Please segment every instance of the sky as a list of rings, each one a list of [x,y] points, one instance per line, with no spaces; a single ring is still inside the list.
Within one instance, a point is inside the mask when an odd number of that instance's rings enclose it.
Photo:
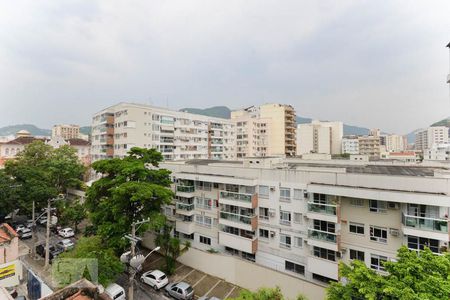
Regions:
[[[242,0],[100,1],[57,1],[0,1],[0,126],[29,123],[45,128],[60,123],[90,124],[92,115],[99,110],[122,101],[150,104],[175,109],[190,107],[204,108],[223,104],[233,109],[270,102],[293,104],[299,116],[325,120],[339,120],[349,124],[381,129],[387,132],[404,134],[450,116],[449,86],[445,81],[449,70],[449,49],[444,47],[450,42],[450,1],[356,1]]]

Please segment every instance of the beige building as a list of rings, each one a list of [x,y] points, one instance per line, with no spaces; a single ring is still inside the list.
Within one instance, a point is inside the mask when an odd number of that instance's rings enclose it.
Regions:
[[[384,135],[385,142],[386,152],[401,152],[406,150],[408,145],[406,136],[400,135],[386,135],[385,137]]]
[[[254,106],[231,112],[231,118],[236,126],[236,158],[270,156],[276,155],[289,156],[294,156],[296,153],[296,117],[294,108],[290,105],[274,104],[264,104],[258,107]]]
[[[61,137],[64,139],[71,139],[80,138],[80,127],[77,125],[70,124],[72,125],[64,124],[60,124],[58,125],[54,125],[52,129],[52,137]]]
[[[436,126],[434,127],[429,127],[423,130],[417,132],[415,136],[415,149],[424,151],[424,150],[433,148],[436,145],[449,143],[449,128],[445,126]]]
[[[308,124],[299,124],[297,127],[297,155],[311,153],[336,154],[340,154],[342,150],[343,126],[343,122],[324,122],[315,120]]]
[[[0,287],[12,287],[18,285],[19,281],[22,277],[22,266],[19,260],[19,245],[18,236],[14,229],[7,224],[8,223],[0,224]]]
[[[316,163],[309,160],[273,158],[250,158],[240,161],[181,161],[165,162],[160,165],[172,171],[176,197],[173,204],[165,207],[164,213],[175,225],[175,234],[183,240],[189,240],[193,247],[184,263],[199,262],[202,270],[230,280],[247,288],[256,288],[267,284],[266,274],[271,274],[271,286],[282,286],[283,292],[291,298],[301,292],[311,299],[320,299],[314,288],[338,280],[338,265],[341,260],[347,263],[355,259],[361,260],[371,269],[383,272],[383,262],[396,259],[396,250],[402,245],[419,252],[425,245],[436,253],[445,252],[449,245],[448,217],[450,206],[450,171],[445,166],[409,165],[403,162],[386,164],[361,161],[324,160]],[[239,266],[242,259],[263,268],[251,274],[251,283],[237,273],[246,272]],[[222,268],[216,268],[216,264],[200,263],[211,259],[211,250],[220,253],[215,259]],[[307,289],[306,283],[314,283]]]
[[[165,160],[195,159],[234,159],[234,124],[231,120],[211,117],[166,109],[142,104],[120,103],[94,114],[92,122],[92,144],[91,153],[92,161],[115,157],[124,157],[132,147],[155,148],[162,153]]]
[[[381,152],[380,147],[380,136],[360,136],[358,138],[359,154],[364,155],[366,155],[374,157],[379,157]]]

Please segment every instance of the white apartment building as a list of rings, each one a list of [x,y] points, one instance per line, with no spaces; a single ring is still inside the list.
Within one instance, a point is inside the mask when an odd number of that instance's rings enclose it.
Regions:
[[[449,142],[449,128],[445,126],[437,126],[433,127],[429,127],[426,129],[417,132],[415,136],[415,150],[425,150],[431,148],[436,144],[444,144]]]
[[[287,156],[295,156],[296,152],[296,121],[295,110],[291,105],[272,104],[264,104],[260,106],[253,106],[243,109],[231,112],[231,118],[236,126],[236,158],[270,156],[278,155]]]
[[[406,136],[400,135],[386,135],[385,137],[384,135],[386,151],[389,152],[401,152],[406,150],[408,145],[407,142]]]
[[[80,138],[80,126],[71,124],[70,125],[66,124],[57,124],[59,125],[54,125],[52,129],[52,137],[61,137],[64,139],[71,139]]]
[[[423,151],[423,158],[424,160],[445,161],[450,160],[450,144],[435,144],[430,148]]]
[[[359,141],[357,136],[344,136],[342,140],[342,153],[350,154],[354,154],[355,155],[359,154]]]
[[[125,103],[120,103],[94,114],[92,124],[92,147],[91,151],[92,161],[114,157],[124,157],[132,147],[155,148],[162,153],[165,160],[205,159],[234,159],[234,138],[235,134],[233,121],[229,120],[199,115],[141,104]]]
[[[310,153],[335,154],[340,154],[342,150],[343,126],[343,122],[327,122],[315,120],[308,124],[299,124],[297,127],[297,155],[300,155]]]
[[[437,254],[449,247],[450,170],[440,167],[409,165],[404,163],[400,165],[332,160],[318,163],[299,159],[263,158],[249,158],[242,161],[216,161],[208,160],[163,162],[160,167],[171,170],[176,194],[173,205],[165,207],[164,212],[175,224],[176,236],[190,240],[193,248],[212,251],[250,261],[258,265],[298,278],[299,282],[311,282],[322,284],[338,280],[338,261],[349,262],[354,259],[362,260],[368,267],[380,272],[384,270],[382,262],[396,259],[396,251],[402,245],[419,252],[425,245]],[[264,274],[254,274],[253,281],[263,282]],[[220,276],[220,271],[211,264],[211,271]],[[276,281],[281,279],[274,279],[273,286],[281,284]],[[229,264],[226,268],[234,268],[236,264]],[[298,290],[291,294],[305,292]]]

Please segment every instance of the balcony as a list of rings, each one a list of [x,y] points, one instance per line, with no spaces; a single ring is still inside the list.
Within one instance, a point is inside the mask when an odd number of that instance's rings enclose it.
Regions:
[[[245,252],[254,254],[257,250],[258,243],[258,239],[256,237],[250,238],[221,231],[219,231],[219,244],[225,246]]]
[[[177,192],[188,193],[193,193],[195,191],[195,187],[194,186],[178,185],[177,186]]]
[[[250,231],[252,231],[256,230],[257,226],[257,218],[255,215],[249,216],[236,214],[230,212],[220,211],[219,217],[220,215],[219,222],[220,224],[238,228]]]
[[[257,194],[253,194],[241,193],[225,191],[220,191],[219,196],[219,201],[220,203],[230,205],[243,207],[248,208],[256,208],[258,205],[258,199]],[[240,202],[238,203],[235,202]]]
[[[191,221],[185,221],[178,219],[176,221],[176,228],[175,226],[176,231],[178,231],[182,233],[187,234],[189,235],[194,233],[195,231],[195,223]]]
[[[177,202],[176,205],[176,209],[178,214],[189,215],[193,215],[194,213],[194,208],[195,208],[194,204],[190,204],[181,202]]]
[[[308,244],[312,246],[315,246],[328,249],[335,251],[338,251],[338,237],[336,233],[335,233],[319,230],[313,228],[309,228],[308,231]]]
[[[331,204],[325,204],[313,202],[308,202],[308,206],[307,217],[311,219],[317,219],[335,223],[338,223],[337,216],[337,205]]]
[[[338,280],[338,263],[336,262],[331,261],[311,256],[312,257],[308,257],[307,264],[307,270],[312,273],[313,273],[337,280]]]
[[[435,239],[441,240],[448,241],[449,230],[448,229],[448,219],[441,219],[425,217],[421,217],[406,215],[403,212],[402,216],[403,232],[406,235],[420,236]]]

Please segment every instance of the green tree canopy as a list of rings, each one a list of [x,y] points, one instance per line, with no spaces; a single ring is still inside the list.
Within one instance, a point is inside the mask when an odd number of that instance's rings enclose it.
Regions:
[[[450,254],[436,255],[427,248],[418,252],[409,250],[404,246],[398,250],[397,257],[397,261],[386,262],[384,266],[386,270],[386,275],[382,275],[367,267],[364,263],[357,260],[352,261],[350,265],[340,264],[340,277],[344,278],[343,282],[332,283],[327,292],[329,300],[348,299],[393,299],[412,300],[427,299],[431,300],[444,299],[450,299]]]
[[[64,225],[68,225],[73,226],[75,233],[79,232],[78,231],[78,226],[87,216],[86,209],[84,205],[80,203],[78,199],[75,200],[68,203],[62,200],[58,208],[60,211],[59,223],[64,226]]]
[[[98,264],[98,282],[105,286],[105,287],[116,280],[119,275],[125,270],[125,266],[115,254],[113,250],[114,249],[106,248],[102,240],[99,236],[92,236],[88,237],[84,237],[77,241],[77,243],[74,249],[68,252],[63,253],[58,257],[59,259],[70,258],[82,259],[83,258],[96,259]],[[82,275],[88,277],[89,277],[88,272]],[[94,278],[85,278],[91,280]],[[80,266],[74,265],[75,268]],[[65,283],[69,284],[70,282]]]
[[[254,292],[247,290],[245,290],[241,291],[239,296],[235,298],[228,298],[228,300],[287,300],[283,295],[279,287],[274,287],[276,288],[261,288]],[[296,300],[306,300],[306,298],[302,295],[298,295],[300,296],[297,296]]]
[[[4,170],[0,170],[0,222],[2,222],[2,219],[12,211],[15,207],[15,202],[18,200],[17,195],[15,192],[16,188],[21,188],[16,185],[14,181],[10,176],[6,174]]]
[[[129,152],[128,156],[122,159],[116,158],[97,161],[92,164],[93,169],[104,176],[93,183],[87,191],[87,198],[86,203],[92,223],[98,235],[102,237],[107,244],[119,251],[125,248],[127,241],[122,238],[125,234],[130,232],[132,222],[143,219],[150,218],[154,221],[161,222],[161,206],[166,203],[170,203],[174,193],[169,188],[171,183],[169,170],[157,168],[162,159],[162,155],[154,149],[145,149],[134,147]],[[142,226],[139,230],[144,230],[146,226]]]

